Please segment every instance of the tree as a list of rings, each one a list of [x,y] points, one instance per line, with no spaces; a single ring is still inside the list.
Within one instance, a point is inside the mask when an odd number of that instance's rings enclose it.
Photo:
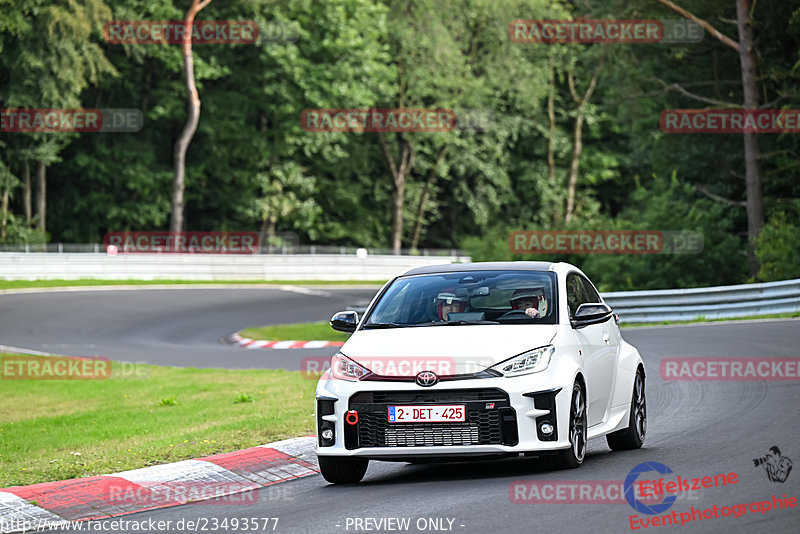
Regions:
[[[748,0],[736,0],[736,18],[738,34],[738,43],[723,34],[706,21],[685,10],[669,0],[656,0],[683,16],[699,24],[718,40],[738,53],[741,65],[741,77],[744,101],[742,106],[746,110],[754,110],[759,108],[758,90],[756,80],[755,48],[752,31],[752,22]],[[756,275],[759,269],[758,262],[754,252],[755,242],[764,224],[764,214],[759,144],[757,133],[743,133],[744,144],[745,168],[748,245],[751,275]],[[687,91],[682,92],[689,96]]]
[[[778,210],[763,229],[756,242],[755,252],[758,257],[761,267],[758,278],[763,281],[771,281],[800,278],[800,201],[796,201]]]
[[[117,72],[107,59],[102,49],[94,40],[111,16],[111,11],[102,0],[73,0],[66,3],[53,0],[33,0],[22,6],[0,5],[0,51],[0,70],[8,73],[7,85],[1,88],[4,105],[10,108],[80,108],[80,93],[89,86],[96,83],[105,75],[115,76]],[[36,204],[39,231],[46,232],[47,192],[46,174],[48,165],[58,160],[58,154],[76,134],[36,134],[17,134],[10,145],[12,153],[21,158],[19,165],[23,168],[25,209],[27,217],[30,194],[29,165],[31,159],[35,161]]]
[[[543,18],[556,17],[563,13],[559,2],[533,2],[473,0],[466,2],[443,0],[415,0],[411,2],[387,1],[394,24],[390,36],[392,59],[397,68],[396,90],[386,107],[435,107],[455,109],[457,127],[449,133],[414,133],[378,134],[378,142],[391,178],[392,192],[390,245],[398,252],[408,231],[413,249],[419,245],[426,222],[431,227],[433,220],[425,220],[432,203],[446,209],[434,217],[444,225],[432,234],[455,244],[464,228],[488,223],[492,213],[509,196],[508,149],[522,132],[538,122],[538,106],[546,92],[542,62],[548,56],[545,50],[512,42],[508,38],[508,24],[522,12],[539,13]],[[418,199],[414,217],[406,224],[405,203],[408,193]],[[459,121],[466,118],[468,123],[473,112],[482,118],[475,127],[459,127]],[[443,192],[436,197],[439,182]]]
[[[18,180],[8,169],[6,165],[0,159],[0,242],[4,242],[7,236],[7,229],[9,218],[9,204],[10,196],[14,188],[19,185]]]
[[[567,204],[564,222],[568,224],[571,222],[574,214],[575,200],[575,194],[578,178],[579,164],[583,149],[583,124],[586,108],[591,98],[597,83],[600,69],[596,69],[593,73],[585,92],[581,96],[576,89],[575,79],[572,69],[568,73],[568,82],[570,93],[574,101],[577,106],[573,137],[573,154],[571,160],[569,171],[569,176],[567,182]]]
[[[194,60],[192,50],[192,28],[196,15],[212,1],[210,0],[192,0],[192,4],[186,13],[184,39],[182,45],[185,74],[185,80],[188,104],[188,117],[183,130],[175,145],[174,154],[174,177],[172,199],[172,212],[170,226],[170,231],[174,233],[182,231],[184,226],[185,159],[187,150],[198,125],[200,110],[200,101],[194,78]]]

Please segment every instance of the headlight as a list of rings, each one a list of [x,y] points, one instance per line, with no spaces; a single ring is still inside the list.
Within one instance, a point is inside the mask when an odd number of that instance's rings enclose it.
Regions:
[[[333,378],[350,381],[357,381],[371,373],[369,370],[343,355],[342,353],[338,352],[332,357],[331,364],[331,374]]]
[[[539,372],[545,370],[548,366],[555,348],[552,344],[547,346],[537,348],[511,358],[493,366],[492,369],[500,372],[507,377]]]

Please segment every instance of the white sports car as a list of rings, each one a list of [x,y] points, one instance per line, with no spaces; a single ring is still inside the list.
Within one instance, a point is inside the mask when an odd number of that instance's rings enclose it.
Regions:
[[[488,456],[551,455],[559,468],[576,468],[584,461],[587,439],[604,436],[612,450],[641,448],[646,434],[645,368],[637,349],[622,340],[617,318],[590,281],[578,268],[566,263],[530,262],[500,262],[444,265],[413,269],[387,283],[372,300],[361,321],[353,310],[337,313],[331,319],[332,328],[353,334],[332,360],[330,369],[321,376],[316,392],[317,450],[322,476],[331,483],[355,483],[363,478],[370,460],[414,462],[463,459]]]

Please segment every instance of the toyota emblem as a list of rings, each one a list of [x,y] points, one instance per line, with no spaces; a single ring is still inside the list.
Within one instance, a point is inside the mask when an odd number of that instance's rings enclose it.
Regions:
[[[416,375],[416,384],[420,386],[425,387],[432,386],[438,382],[438,377],[434,372],[428,371],[422,371]]]

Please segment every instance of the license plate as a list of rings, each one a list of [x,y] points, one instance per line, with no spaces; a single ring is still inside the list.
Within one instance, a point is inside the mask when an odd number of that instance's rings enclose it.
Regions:
[[[465,405],[450,405],[416,406],[388,406],[388,423],[442,422],[465,422]]]

